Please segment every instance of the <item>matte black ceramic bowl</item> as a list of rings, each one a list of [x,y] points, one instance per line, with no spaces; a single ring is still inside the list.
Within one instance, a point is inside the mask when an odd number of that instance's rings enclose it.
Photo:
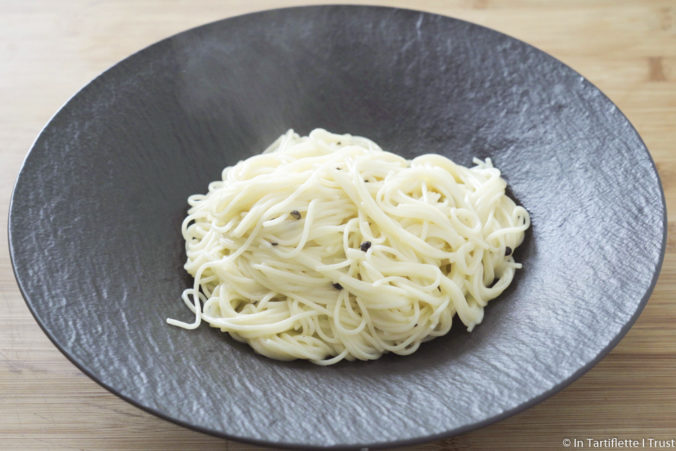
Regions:
[[[111,68],[73,97],[43,130],[24,163],[13,194],[9,225],[11,254],[18,283],[37,321],[59,349],[92,379],[135,405],[177,423],[227,438],[277,446],[376,446],[418,442],[466,431],[505,417],[544,399],[581,375],[613,347],[636,319],[654,286],[663,257],[665,238],[665,205],[658,177],[646,148],[630,123],[598,89],[565,65],[533,47],[480,26],[432,14],[378,7],[324,6],[268,11],[232,18],[187,31],[148,47]],[[512,195],[532,213],[532,227],[516,257],[525,264],[511,288],[488,306],[484,322],[470,334],[457,324],[449,335],[425,344],[411,357],[386,356],[373,362],[345,362],[324,369],[305,362],[280,362],[267,359],[208,326],[190,332],[166,325],[166,317],[191,319],[179,296],[190,281],[182,267],[185,258],[180,229],[188,195],[206,191],[208,182],[218,178],[222,168],[259,152],[290,127],[303,134],[316,127],[365,136],[406,157],[434,151],[468,166],[473,156],[491,157],[510,185]]]

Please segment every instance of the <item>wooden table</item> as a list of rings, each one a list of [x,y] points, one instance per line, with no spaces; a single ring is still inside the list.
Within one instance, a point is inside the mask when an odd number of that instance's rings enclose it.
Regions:
[[[40,129],[67,99],[97,74],[135,51],[171,34],[214,20],[250,11],[308,3],[303,1],[265,0],[129,1],[43,0],[4,0],[0,5],[0,204],[0,228],[5,231],[10,194],[23,159]],[[370,0],[370,4],[383,4],[427,10],[483,24],[529,42],[559,58],[591,80],[620,107],[640,132],[657,164],[670,212],[676,208],[676,5],[673,0],[584,0],[536,1],[458,0],[384,1]],[[21,298],[13,276],[5,238],[0,243],[0,449],[250,449],[254,447],[229,442],[179,427],[143,412],[104,390],[69,363],[39,329]],[[535,447],[562,450],[564,438],[583,440],[617,437],[621,439],[676,438],[676,242],[670,238],[661,277],[644,312],[629,333],[607,357],[572,385],[531,409],[496,424],[463,435],[414,447],[420,449],[486,448],[490,449]]]

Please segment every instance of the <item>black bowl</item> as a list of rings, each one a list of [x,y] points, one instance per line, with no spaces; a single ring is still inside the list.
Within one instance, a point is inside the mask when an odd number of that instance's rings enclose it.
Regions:
[[[654,164],[636,131],[612,102],[579,74],[535,48],[489,29],[446,17],[407,10],[356,6],[318,6],[260,12],[209,24],[159,42],[115,65],[74,96],[43,130],[26,159],[14,190],[9,219],[10,250],[19,286],[35,318],[57,347],[79,368],[109,390],[141,408],[182,425],[227,438],[277,446],[371,446],[413,443],[466,431],[505,417],[548,397],[586,371],[618,342],[639,314],[655,284],[665,249],[665,202]],[[473,156],[491,157],[510,185],[512,195],[532,213],[532,226],[516,258],[525,264],[512,287],[488,307],[484,322],[469,335],[457,324],[448,336],[431,341],[410,357],[387,356],[372,362],[345,362],[324,369],[305,362],[277,362],[258,355],[249,348],[206,326],[191,332],[166,325],[165,318],[191,318],[179,296],[190,281],[182,267],[185,256],[179,225],[186,212],[188,194],[205,192],[208,182],[218,178],[222,168],[259,152],[289,127],[303,134],[316,127],[365,136],[406,157],[434,151],[468,166]]]

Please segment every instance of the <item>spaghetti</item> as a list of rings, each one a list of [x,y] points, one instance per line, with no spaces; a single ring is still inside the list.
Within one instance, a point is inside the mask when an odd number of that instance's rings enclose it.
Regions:
[[[183,292],[182,299],[196,316],[192,324],[170,319],[169,324],[193,330],[203,321],[252,346],[259,353],[278,360],[305,359],[326,366],[344,359],[375,360],[384,353],[411,354],[424,342],[449,332],[455,313],[470,331],[482,321],[484,306],[508,287],[519,265],[511,253],[520,245],[530,224],[528,212],[505,195],[506,184],[489,160],[474,160],[475,167],[465,168],[440,155],[427,154],[408,160],[383,150],[367,138],[334,134],[317,128],[304,138],[289,130],[262,153],[223,170],[222,180],[210,183],[208,193],[189,196],[190,208],[182,226],[187,256],[185,268],[194,278],[194,285]]]

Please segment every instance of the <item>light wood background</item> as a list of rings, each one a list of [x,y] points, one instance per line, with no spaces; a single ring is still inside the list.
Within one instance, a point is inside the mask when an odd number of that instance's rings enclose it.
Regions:
[[[23,158],[42,127],[66,100],[93,77],[129,54],[171,34],[211,21],[246,12],[308,3],[296,0],[99,1],[73,0],[54,1],[4,0],[0,3],[0,226],[6,238],[7,210],[11,191]],[[415,8],[457,17],[488,26],[526,41],[559,58],[587,77],[617,103],[642,135],[655,160],[664,186],[669,211],[676,209],[676,0],[606,0],[536,1],[458,0],[384,1],[372,0],[368,3]],[[0,449],[251,449],[255,447],[218,439],[165,422],[132,406],[104,390],[69,363],[39,329],[20,296],[12,273],[5,237],[0,241]],[[676,439],[676,238],[670,238],[661,277],[647,307],[631,331],[604,360],[568,388],[527,411],[477,431],[415,447],[426,450],[525,448],[562,449],[563,438],[583,440],[589,438]]]

